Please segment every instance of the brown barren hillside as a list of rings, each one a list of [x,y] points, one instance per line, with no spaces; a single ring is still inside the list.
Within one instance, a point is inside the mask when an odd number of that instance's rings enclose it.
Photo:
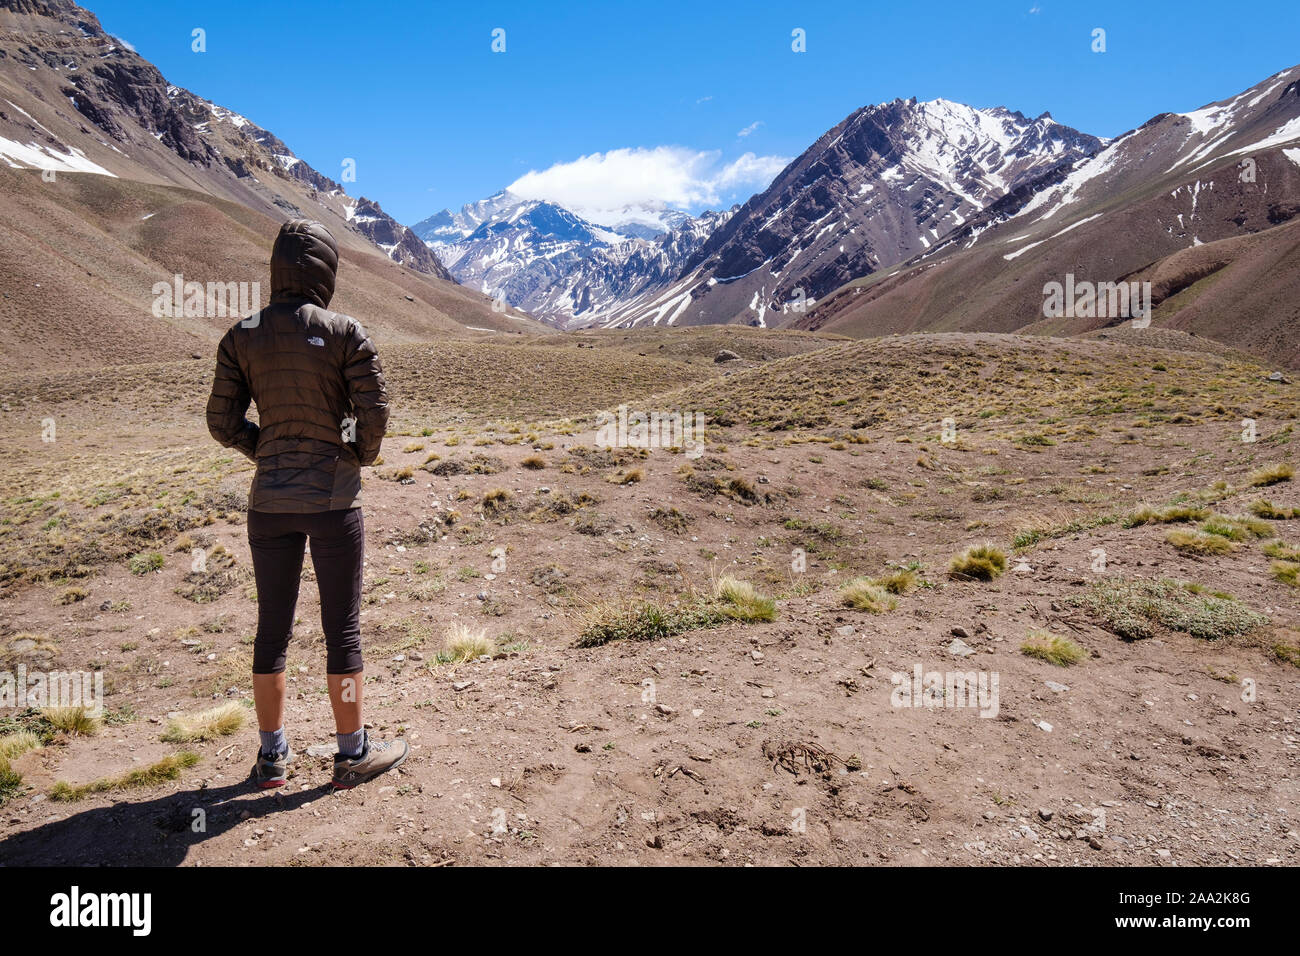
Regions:
[[[177,273],[187,281],[229,283],[259,283],[260,307],[269,299],[269,254],[279,221],[239,205],[198,192],[89,174],[62,173],[47,183],[37,171],[0,169],[0,191],[7,213],[0,225],[0,363],[10,372],[182,359],[196,352],[206,359],[235,317],[159,317],[153,313],[155,282],[171,283]],[[545,326],[517,314],[495,312],[489,299],[464,287],[408,269],[358,242],[343,246],[334,309],[356,316],[381,341],[398,342],[483,333],[546,332]]]
[[[94,14],[69,0],[0,0],[0,158],[6,166],[65,172],[86,171],[146,183],[173,185],[227,199],[274,218],[312,218],[324,221],[343,245],[377,251],[414,271],[449,280],[445,267],[411,230],[391,218],[372,200],[349,196],[343,186],[297,157],[287,144],[246,117],[167,82],[158,69],[117,38],[105,32]],[[338,177],[355,183],[355,167],[341,161]]]

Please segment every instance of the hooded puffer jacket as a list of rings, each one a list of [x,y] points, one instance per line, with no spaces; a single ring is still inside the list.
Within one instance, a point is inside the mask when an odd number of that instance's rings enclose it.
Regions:
[[[361,325],[351,317],[326,310],[334,291],[338,257],[336,241],[322,224],[307,220],[286,221],[275,240],[271,263],[272,295],[268,307],[233,325],[220,342],[213,385],[205,414],[211,435],[224,446],[238,449],[258,465],[249,496],[249,510],[278,513],[311,513],[360,507],[360,467],[376,461],[388,419],[388,398],[378,353]],[[259,425],[245,418],[251,400],[257,404]]]

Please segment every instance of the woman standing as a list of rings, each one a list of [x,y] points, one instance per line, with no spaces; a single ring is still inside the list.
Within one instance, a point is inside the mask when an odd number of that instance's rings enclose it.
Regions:
[[[261,744],[251,778],[262,788],[284,786],[292,754],[284,732],[285,669],[306,543],[310,539],[327,648],[327,681],[338,741],[332,786],[347,790],[401,764],[410,750],[404,739],[387,743],[368,738],[362,720],[363,672],[359,623],[364,547],[360,468],[377,460],[388,417],[388,398],[379,357],[364,329],[354,318],[326,310],[334,292],[338,258],[337,243],[323,224],[294,219],[283,225],[274,243],[271,262],[272,293],[268,307],[232,326],[220,343],[214,382],[205,414],[211,435],[224,446],[238,449],[258,465],[249,495],[247,527],[257,588],[258,623],[253,662],[253,687]],[[245,418],[251,400],[257,405],[259,425]]]

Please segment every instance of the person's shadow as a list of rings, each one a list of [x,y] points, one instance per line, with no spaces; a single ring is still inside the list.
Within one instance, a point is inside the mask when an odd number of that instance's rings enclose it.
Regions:
[[[191,848],[248,820],[294,809],[331,793],[327,784],[307,790],[258,791],[248,780],[232,785],[183,791],[140,803],[126,799],[110,806],[94,808],[0,839],[0,866],[179,866]],[[36,804],[43,811],[49,804]]]

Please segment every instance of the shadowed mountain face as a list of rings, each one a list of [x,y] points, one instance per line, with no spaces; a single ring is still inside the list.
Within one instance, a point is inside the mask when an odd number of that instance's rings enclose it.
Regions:
[[[1032,120],[1003,108],[977,109],[944,100],[920,103],[913,99],[863,107],[827,133],[778,176],[768,189],[748,201],[691,256],[663,300],[620,310],[615,324],[632,325],[671,319],[680,324],[723,322],[772,325],[788,320],[782,310],[795,311],[852,279],[922,252],[1014,189],[1099,150],[1102,141],[1054,122],[1047,114]]]
[[[240,115],[166,82],[158,69],[103,30],[93,14],[68,0],[0,0],[0,161],[15,167],[92,172],[145,182],[176,185],[232,200],[274,218],[306,217],[322,220],[345,245],[379,250],[404,267],[446,280],[451,278],[435,255],[410,231],[369,200],[351,198],[338,183],[301,161],[280,139]],[[356,171],[340,157],[340,177]]]
[[[1300,67],[1273,76],[1237,96],[1185,114],[1166,113],[1115,139],[1100,153],[1010,195],[901,266],[844,286],[794,325],[860,335],[934,329],[1025,331],[1065,334],[1127,323],[1133,317],[1108,308],[1076,308],[1064,315],[1045,315],[1045,289],[1053,283],[1151,282],[1152,324],[1209,336],[1293,366],[1300,364],[1300,347],[1292,331],[1300,312],[1296,299],[1297,215],[1300,211]]]

